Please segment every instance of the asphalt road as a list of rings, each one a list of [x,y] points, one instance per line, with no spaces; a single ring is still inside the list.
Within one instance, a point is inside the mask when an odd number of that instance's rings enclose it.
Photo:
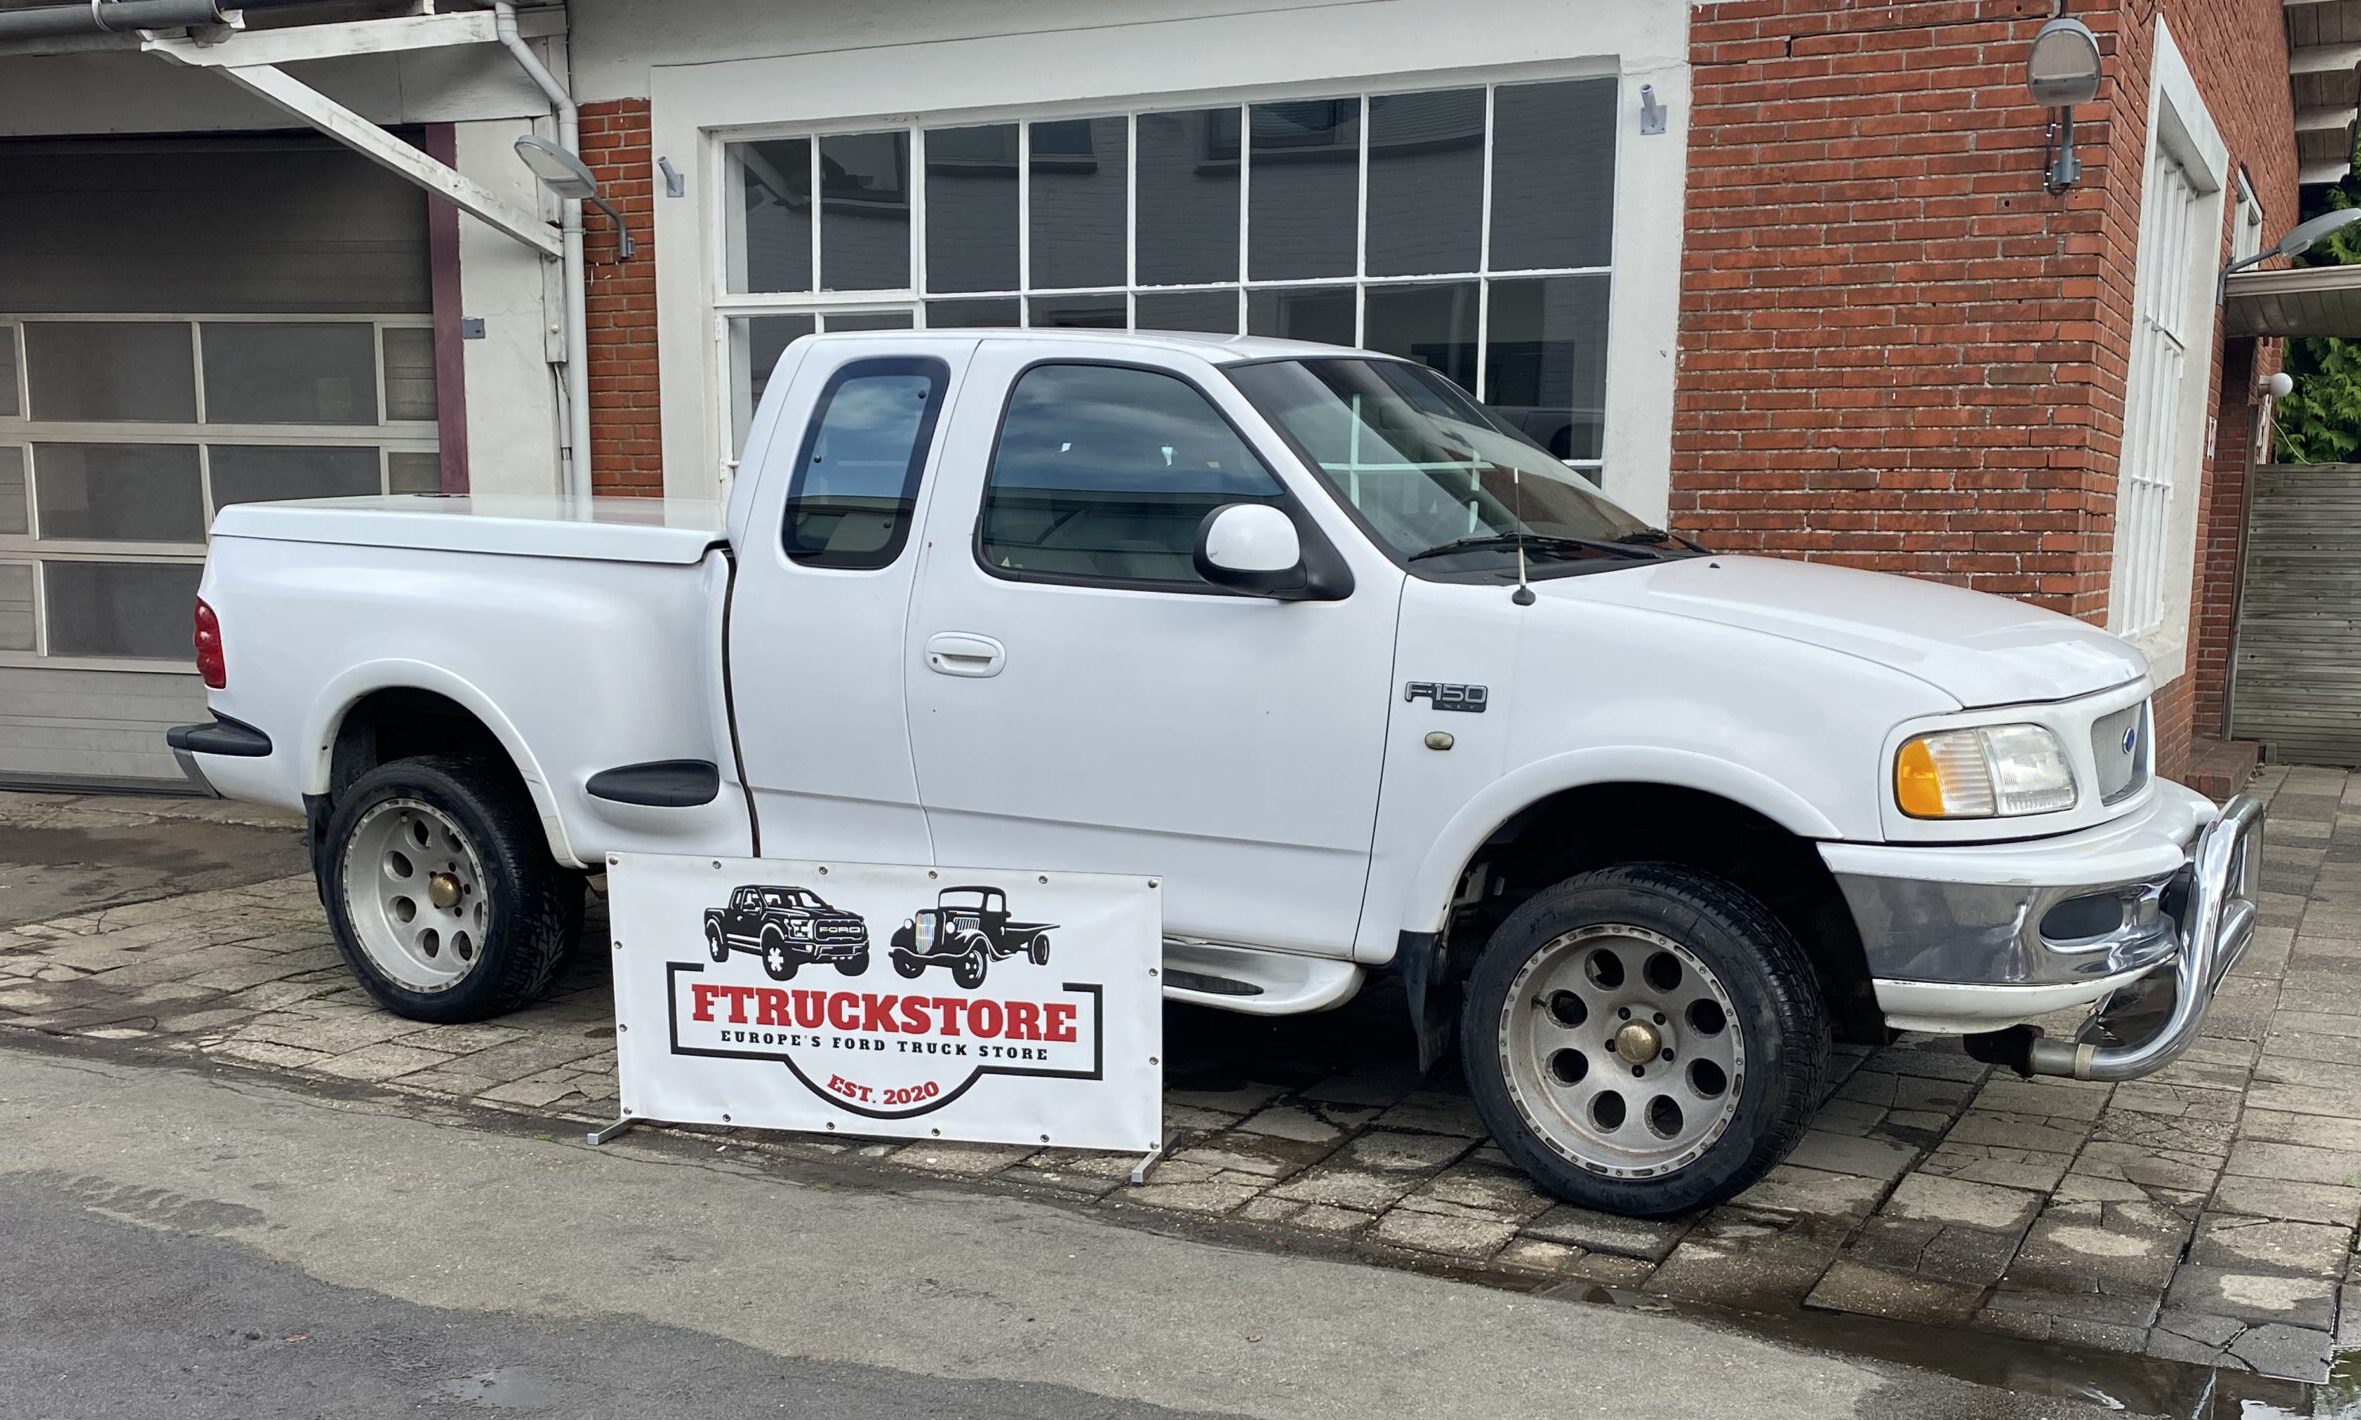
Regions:
[[[0,1038],[0,1417],[363,1417],[434,1414],[1134,1417],[1186,1413],[1347,1420],[1389,1415],[1710,1417],[1742,1410],[1754,1420],[1905,1414],[1921,1419],[2101,1413],[1878,1364],[1837,1359],[1670,1317],[1501,1292],[1382,1268],[1235,1249],[1001,1195],[861,1182],[667,1136],[595,1150],[467,1114],[422,1119],[408,1102],[304,1093],[256,1076],[52,1053]]]

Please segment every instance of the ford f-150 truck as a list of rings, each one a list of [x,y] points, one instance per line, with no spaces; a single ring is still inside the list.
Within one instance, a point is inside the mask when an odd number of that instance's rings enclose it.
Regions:
[[[2149,668],[2136,648],[2072,618],[1939,584],[1797,562],[1717,555],[1635,518],[1437,373],[1406,359],[1262,338],[1037,330],[829,334],[790,345],[758,406],[727,504],[411,497],[236,505],[220,514],[194,615],[213,720],[169,739],[221,794],[306,809],[325,912],[353,970],[386,1008],[427,1021],[478,1020],[543,992],[580,924],[586,875],[619,851],[1153,874],[1163,882],[1167,997],[1269,1015],[1334,1007],[1376,970],[1398,973],[1423,1061],[1457,1035],[1469,1089],[1500,1145],[1557,1196],[1623,1213],[1668,1213],[1735,1195],[1795,1144],[1824,1086],[1832,1038],[1877,1042],[1896,1029],[1964,1034],[1972,1053],[2028,1072],[2123,1080],[2175,1059],[2253,929],[2261,815],[2250,797],[2223,807],[2154,774]],[[2078,1035],[2043,1036],[2034,1018],[2096,1005]]]

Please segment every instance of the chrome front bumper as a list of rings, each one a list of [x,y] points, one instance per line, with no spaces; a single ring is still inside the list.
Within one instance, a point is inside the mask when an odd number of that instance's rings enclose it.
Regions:
[[[2221,811],[2196,793],[2165,781],[2146,809],[2113,825],[2047,840],[1977,846],[1823,845],[1822,852],[1854,912],[1881,1008],[1893,1027],[1969,1035],[1976,1053],[2026,1071],[2094,1079],[2129,1079],[2164,1067],[2193,1041],[2215,989],[2254,934],[2263,816],[2260,800],[2242,795]],[[2048,1040],[2022,1024],[2038,1016],[2105,1003],[2074,1041]],[[2132,999],[2151,1004],[2168,981],[2172,999],[2159,1021],[2129,1041],[2119,1040]]]

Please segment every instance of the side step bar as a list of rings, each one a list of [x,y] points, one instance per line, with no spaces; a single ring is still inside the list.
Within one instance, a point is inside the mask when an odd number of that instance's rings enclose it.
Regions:
[[[1232,1012],[1261,1015],[1295,1014],[1332,1008],[1350,999],[1363,983],[1364,971],[1354,963],[1170,938],[1164,942],[1164,997]]]

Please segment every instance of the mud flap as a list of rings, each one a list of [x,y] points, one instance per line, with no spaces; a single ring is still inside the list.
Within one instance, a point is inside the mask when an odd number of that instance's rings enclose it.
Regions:
[[[1458,1013],[1459,991],[1448,968],[1447,949],[1436,933],[1404,932],[1398,936],[1396,963],[1402,978],[1411,1023],[1416,1040],[1421,1074],[1430,1071],[1449,1049]]]
[[[324,872],[327,855],[327,832],[333,810],[331,798],[324,794],[305,794],[303,798],[305,817],[305,843],[308,861],[324,907],[327,902],[327,885]]]

